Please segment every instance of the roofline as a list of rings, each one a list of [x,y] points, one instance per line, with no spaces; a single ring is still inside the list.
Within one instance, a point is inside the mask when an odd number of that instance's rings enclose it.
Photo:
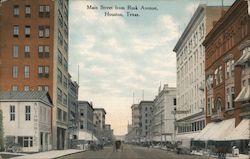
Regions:
[[[94,112],[94,109],[92,105],[92,104],[87,101],[78,101],[78,105],[82,103],[83,104],[87,103],[85,104],[89,105],[90,109],[91,107]]]
[[[203,42],[204,47],[205,46],[209,40],[210,39],[214,38],[215,37],[211,37],[215,34],[216,30],[219,30],[220,26],[221,28],[222,26],[221,24],[228,20],[230,15],[235,11],[235,7],[236,9],[240,4],[245,2],[246,4],[245,0],[236,0],[226,12],[225,14],[221,16],[221,17],[215,24],[208,34],[206,36]]]
[[[48,106],[51,106],[52,108],[53,104],[52,103],[48,103],[43,101],[44,100],[36,99],[29,99],[29,101],[28,101],[24,99],[0,99],[0,102],[40,102]]]
[[[193,15],[187,26],[179,39],[175,46],[173,50],[175,52],[177,52],[183,42],[183,40],[184,40],[191,29],[194,23],[199,17],[199,16],[205,8],[206,7],[208,6],[205,4],[200,4]]]
[[[96,110],[102,110],[106,115],[106,112],[104,108],[94,108],[94,112]]]

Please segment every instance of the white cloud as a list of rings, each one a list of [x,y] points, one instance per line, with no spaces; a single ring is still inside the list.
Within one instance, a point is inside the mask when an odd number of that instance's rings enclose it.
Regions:
[[[178,35],[178,28],[173,18],[168,15],[162,15],[155,19],[154,22],[142,28],[138,27],[137,22],[132,22],[124,18],[116,17],[104,17],[102,12],[83,9],[88,4],[96,5],[94,2],[84,1],[72,2],[71,9],[75,8],[72,12],[72,18],[70,18],[70,63],[72,66],[80,64],[80,82],[79,99],[93,101],[97,107],[104,107],[108,113],[107,116],[107,122],[111,123],[113,128],[115,128],[115,133],[125,133],[127,122],[131,120],[131,114],[130,107],[132,103],[132,91],[137,92],[139,95],[143,89],[145,92],[145,99],[152,100],[156,94],[159,82],[166,83],[175,84],[175,55],[172,51],[171,45]],[[77,70],[71,69],[74,72]],[[78,74],[73,72],[73,75]]]

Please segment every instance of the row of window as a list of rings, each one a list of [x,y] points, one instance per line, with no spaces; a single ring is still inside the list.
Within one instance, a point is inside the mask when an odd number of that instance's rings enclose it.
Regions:
[[[66,93],[62,93],[64,92],[59,88],[57,88],[57,101],[61,103],[66,106],[67,106],[67,103],[68,97]]]
[[[49,78],[49,66],[38,66],[38,78]],[[18,66],[14,65],[13,67],[12,65],[12,77],[15,79],[19,78],[18,77],[19,71]],[[24,78],[26,79],[30,77],[30,66],[26,65],[25,67],[24,65]]]
[[[38,37],[41,38],[49,38],[50,36],[50,27],[45,25],[46,26],[38,26]],[[25,37],[29,38],[30,36],[31,38],[31,26],[29,25],[25,25],[24,29],[24,33]],[[20,31],[19,25],[14,25],[13,28],[13,37],[19,37],[19,33]]]
[[[48,5],[40,5],[39,8],[39,17],[50,17],[50,6]],[[19,17],[20,15],[20,9],[19,5],[14,5],[13,10],[13,16],[15,17]],[[25,17],[31,17],[31,6],[29,5],[25,5],[24,10]]]
[[[16,109],[14,108],[17,108],[13,105],[10,105],[10,121],[15,121],[16,119]],[[29,106],[25,106],[25,119],[26,121],[30,121],[31,119],[31,107]]]
[[[49,89],[50,88],[46,85],[41,85],[37,87],[37,90],[40,91],[48,91]],[[13,85],[11,89],[13,91],[18,91],[19,90],[17,85]],[[23,90],[26,91],[30,91],[30,86],[29,85],[25,85]]]
[[[64,111],[59,108],[57,108],[57,120],[60,121],[66,122],[67,120],[67,112]]]
[[[205,121],[203,120],[201,121],[194,122],[189,126],[190,125],[182,126],[178,126],[178,133],[189,132],[194,131],[198,131],[202,130],[205,126]]]
[[[47,45],[39,45],[38,48],[38,57],[41,58],[49,58],[50,47]],[[19,46],[17,45],[13,45],[12,54],[12,55],[14,58],[18,58],[19,56]],[[29,58],[30,56],[30,45],[24,45],[24,56],[25,58]]]

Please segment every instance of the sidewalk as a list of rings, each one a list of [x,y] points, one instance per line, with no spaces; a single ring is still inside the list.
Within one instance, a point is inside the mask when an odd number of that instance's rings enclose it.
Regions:
[[[81,152],[86,151],[84,150],[68,149],[66,150],[55,150],[43,152],[41,152],[33,154],[26,155],[24,156],[14,157],[14,159],[52,159],[57,158],[59,157],[68,155]]]

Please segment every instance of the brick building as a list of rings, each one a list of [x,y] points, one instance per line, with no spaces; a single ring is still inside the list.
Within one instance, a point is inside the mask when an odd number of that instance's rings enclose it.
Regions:
[[[244,97],[238,97],[243,88],[247,87],[250,83],[249,65],[249,50],[246,43],[246,41],[250,38],[249,34],[250,26],[250,19],[247,13],[247,2],[243,0],[237,0],[219,21],[214,25],[213,29],[209,32],[204,41],[205,51],[205,64],[206,86],[206,126],[198,136],[196,139],[203,140],[210,140],[218,142],[219,141],[226,141],[224,146],[229,152],[232,145],[236,145],[243,154],[247,151],[246,145],[249,141],[249,119],[249,109],[244,109],[249,107],[249,93],[242,93]],[[244,72],[242,72],[242,67],[235,67],[235,65],[244,65]],[[248,71],[248,75],[243,73]],[[235,101],[236,96],[238,100]],[[217,129],[216,133],[213,132]],[[237,101],[242,101],[242,103]],[[247,53],[248,57],[246,57]]]
[[[68,94],[68,22],[68,0],[59,0],[55,1],[49,0],[7,0],[3,1],[0,1],[0,56],[0,91],[28,91],[43,90],[48,91],[53,101],[52,122],[52,141],[54,149],[63,149],[67,147],[67,134]]]

